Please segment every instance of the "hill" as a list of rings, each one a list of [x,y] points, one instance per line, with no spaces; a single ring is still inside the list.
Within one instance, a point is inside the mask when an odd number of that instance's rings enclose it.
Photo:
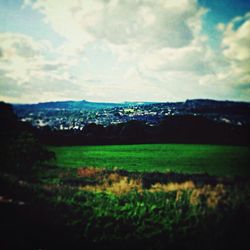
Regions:
[[[141,103],[133,102],[116,103],[96,102],[91,102],[84,100],[80,101],[61,101],[49,102],[45,102],[34,104],[13,104],[14,108],[17,110],[25,109],[34,110],[41,110],[48,109],[46,110],[61,109],[70,109],[74,110],[81,109],[89,110],[94,109],[104,109],[116,107],[120,107],[131,106],[139,104],[141,105],[145,104],[149,104],[150,103],[139,102]]]

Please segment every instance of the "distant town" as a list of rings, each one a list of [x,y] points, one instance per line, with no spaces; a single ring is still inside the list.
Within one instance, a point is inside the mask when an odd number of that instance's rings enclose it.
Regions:
[[[34,126],[38,128],[47,126],[54,130],[82,130],[87,125],[93,123],[105,126],[105,127],[114,124],[125,123],[131,120],[143,121],[146,125],[153,126],[158,124],[168,116],[178,116],[182,115],[205,116],[205,117],[219,122],[228,123],[239,126],[243,125],[250,124],[250,103],[226,101],[220,101],[200,99],[188,100],[184,102],[148,103],[127,102],[123,103],[99,103],[84,101],[46,102],[48,103],[28,104],[14,104],[14,109],[20,120],[29,122]]]

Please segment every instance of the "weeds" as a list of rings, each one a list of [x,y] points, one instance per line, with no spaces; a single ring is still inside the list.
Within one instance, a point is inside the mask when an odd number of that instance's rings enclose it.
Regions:
[[[237,241],[249,232],[250,212],[250,188],[248,183],[237,183],[233,186],[227,186],[223,184],[198,186],[191,180],[161,184],[154,184],[148,189],[143,188],[141,176],[135,174],[127,176],[118,172],[104,171],[96,174],[102,183],[82,186],[58,185],[43,186],[45,184],[32,184],[28,183],[24,185],[19,180],[8,179],[9,190],[24,197],[37,207],[39,215],[42,208],[48,216],[48,224],[53,221],[59,225],[66,225],[72,233],[73,240],[83,248],[86,241],[95,244],[99,244],[101,250],[106,243],[118,244],[113,249],[128,249],[128,243],[135,242],[145,249],[176,249],[180,248],[197,249],[215,249],[218,245],[223,249],[230,246],[233,240]],[[76,178],[95,179],[89,176]],[[216,237],[219,231],[221,237]]]
[[[84,168],[78,168],[77,171],[77,176],[82,177],[96,177],[101,173],[103,172],[103,169],[91,167],[88,167]]]

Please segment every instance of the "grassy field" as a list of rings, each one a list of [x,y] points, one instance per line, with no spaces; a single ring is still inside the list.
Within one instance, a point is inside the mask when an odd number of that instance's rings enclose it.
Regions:
[[[145,144],[143,145],[123,145],[101,146],[85,146],[63,147],[51,147],[50,149],[56,153],[56,160],[55,164],[60,167],[69,168],[74,168],[91,166],[105,168],[112,168],[116,167],[120,169],[125,169],[131,171],[150,171],[186,173],[207,173],[211,175],[224,176],[246,175],[250,175],[250,169],[249,165],[250,159],[250,148],[246,147],[213,145],[192,145],[170,144]]]
[[[35,171],[26,176],[15,176],[8,174],[0,174],[0,187],[6,197],[0,196],[0,209],[2,216],[0,230],[5,239],[7,249],[119,249],[124,250],[137,248],[146,250],[179,249],[239,249],[240,244],[245,245],[249,244],[250,205],[249,158],[250,148],[244,147],[206,145],[194,145],[157,144],[153,145],[122,145],[110,146],[50,147],[56,154],[56,161],[42,165]],[[228,178],[222,176],[236,176],[234,175],[248,176],[248,178]],[[217,176],[198,175],[194,173],[206,173]],[[177,173],[189,173],[188,175]],[[128,171],[119,171],[123,169]]]

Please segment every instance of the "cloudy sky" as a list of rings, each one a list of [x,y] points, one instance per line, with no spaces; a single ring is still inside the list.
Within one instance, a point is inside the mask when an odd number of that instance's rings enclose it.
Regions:
[[[205,98],[250,101],[250,1],[244,0],[89,0],[0,0],[0,100],[15,103],[29,103],[56,100],[80,100],[120,102],[125,101],[176,101],[194,98]]]

